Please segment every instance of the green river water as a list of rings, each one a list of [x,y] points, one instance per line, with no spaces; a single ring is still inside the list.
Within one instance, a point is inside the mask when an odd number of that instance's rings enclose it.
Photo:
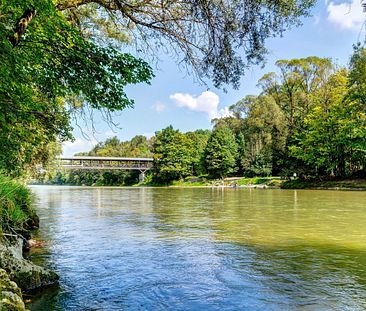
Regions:
[[[47,247],[33,251],[33,260],[56,269],[61,278],[59,287],[50,289],[39,295],[27,297],[34,301],[27,307],[33,310],[339,310],[366,310],[366,192],[338,191],[233,189],[115,188],[61,187],[31,187],[37,198],[37,210],[42,220],[38,238],[47,241]]]

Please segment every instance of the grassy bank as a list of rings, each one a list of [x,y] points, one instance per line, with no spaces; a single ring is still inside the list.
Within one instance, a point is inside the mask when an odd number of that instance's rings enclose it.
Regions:
[[[320,189],[347,189],[362,190],[366,190],[366,179],[356,179],[334,180],[305,180],[297,179],[295,180],[286,181],[282,184],[281,188],[286,189],[315,189],[313,188]]]
[[[32,199],[32,195],[29,189],[21,183],[0,175],[0,310],[8,311],[26,311],[24,303],[22,299],[22,291],[32,290],[57,283],[58,279],[57,274],[50,270],[41,267],[22,257],[24,247],[28,243],[25,241],[31,238],[30,230],[38,227],[39,221],[34,209],[31,207]]]
[[[280,187],[283,182],[279,177],[254,177],[252,178],[234,177],[222,179],[215,179],[192,177],[188,177],[183,180],[175,181],[168,183],[159,183],[148,181],[134,185],[139,186],[170,187],[216,187],[221,186],[232,187],[265,187]]]
[[[0,231],[13,233],[16,232],[22,232],[38,225],[38,220],[35,212],[31,205],[31,193],[29,189],[21,183],[14,181],[7,177],[0,175]]]

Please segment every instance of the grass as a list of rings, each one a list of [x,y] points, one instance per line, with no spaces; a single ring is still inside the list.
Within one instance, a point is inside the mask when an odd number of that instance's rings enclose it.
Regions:
[[[197,180],[193,180],[195,181],[189,179],[177,181],[173,181],[171,184],[171,186],[182,187],[197,187],[208,186],[210,183],[205,179],[201,179],[197,178]]]
[[[356,189],[362,189],[366,190],[366,179],[356,179],[334,180],[305,180],[295,179],[297,180],[292,180],[284,182],[281,188],[288,189],[297,189],[320,188],[325,188]]]
[[[257,185],[268,185],[273,182],[272,181],[276,180],[280,180],[276,177],[255,177],[251,178],[243,178],[237,181],[238,185],[242,186]]]
[[[184,179],[185,180],[174,181],[164,184],[153,182],[150,178],[144,182],[134,185],[136,186],[159,187],[215,187],[224,185],[230,187],[257,187],[255,186],[264,187],[262,186],[286,189],[309,189],[313,188],[334,189],[357,189],[366,190],[366,179],[329,180],[321,181],[323,180],[304,180],[298,179],[286,180],[279,177],[255,177],[251,178],[239,177],[234,177],[223,179],[210,179],[206,176],[200,177],[191,176]]]
[[[150,181],[150,180],[143,183],[138,184],[135,186],[154,186],[158,187],[160,186],[183,187],[203,187],[222,186],[222,185],[231,187],[238,186],[246,187],[255,186],[259,186],[280,187],[283,182],[279,177],[255,177],[251,178],[235,177],[227,178],[223,180],[221,179],[210,179],[206,177],[197,177],[191,176],[184,179],[185,180],[173,181],[168,184],[157,184]]]
[[[25,229],[27,222],[35,217],[35,211],[31,207],[31,193],[29,189],[20,183],[12,180],[10,178],[0,175],[0,230],[4,232],[16,231]]]

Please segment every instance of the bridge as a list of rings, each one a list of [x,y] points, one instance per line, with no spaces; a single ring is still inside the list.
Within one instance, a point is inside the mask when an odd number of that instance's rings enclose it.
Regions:
[[[112,157],[105,157],[83,156],[74,156],[72,157],[60,157],[60,167],[67,169],[97,170],[136,170],[140,171],[139,181],[143,181],[145,176],[145,172],[153,167],[153,158],[134,158]]]

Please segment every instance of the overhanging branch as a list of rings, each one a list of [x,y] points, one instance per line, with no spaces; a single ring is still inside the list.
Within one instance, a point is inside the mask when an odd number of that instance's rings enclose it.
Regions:
[[[29,24],[35,16],[36,14],[36,10],[34,9],[27,9],[18,21],[14,29],[14,33],[13,35],[9,37],[9,41],[12,43],[13,47],[16,47],[20,41],[26,30]]]

